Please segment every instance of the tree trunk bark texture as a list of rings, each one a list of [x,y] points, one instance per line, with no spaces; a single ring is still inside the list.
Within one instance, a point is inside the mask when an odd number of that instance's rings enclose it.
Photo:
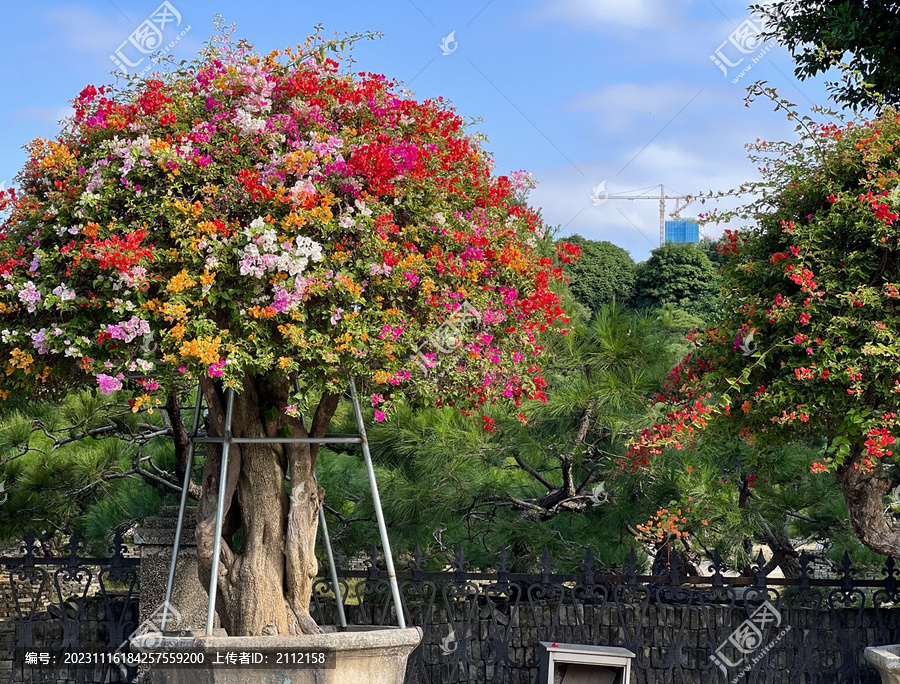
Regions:
[[[860,466],[863,457],[857,453],[837,469],[837,477],[850,513],[850,521],[857,536],[864,545],[879,554],[895,557],[900,556],[900,532],[894,526],[885,511],[883,497],[890,489],[892,481],[884,476],[881,462],[876,460],[875,467],[871,470],[867,470]]]
[[[318,517],[324,493],[314,476],[318,444],[231,444],[225,486],[222,539],[218,573],[216,609],[223,628],[232,636],[312,634],[321,632],[309,613],[312,583],[317,571],[315,545]],[[307,434],[300,421],[285,415],[284,408],[289,401],[290,379],[246,377],[242,391],[234,396],[231,432],[233,437],[323,436],[339,401],[338,395],[323,395]],[[208,588],[212,569],[217,500],[222,455],[220,445],[210,445],[203,473],[203,491],[198,510],[196,532],[200,580]],[[209,411],[209,435],[224,436],[226,396],[221,386],[206,378],[200,382]],[[285,487],[286,476],[290,476],[290,494]]]

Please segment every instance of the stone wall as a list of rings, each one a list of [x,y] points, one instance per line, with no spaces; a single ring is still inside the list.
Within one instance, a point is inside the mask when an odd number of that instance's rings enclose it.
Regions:
[[[177,522],[178,508],[173,506],[161,507],[156,517],[146,519],[143,524],[134,534],[134,542],[140,548],[141,564],[141,623],[161,624],[161,611],[165,598]],[[171,617],[167,619],[166,630],[204,631],[205,627],[208,592],[199,581],[195,533],[195,507],[187,507],[185,512],[171,600],[169,609]],[[216,616],[213,627],[218,628],[219,622]]]

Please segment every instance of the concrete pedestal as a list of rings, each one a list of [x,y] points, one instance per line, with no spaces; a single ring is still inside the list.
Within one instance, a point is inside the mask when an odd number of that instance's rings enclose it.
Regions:
[[[177,521],[178,507],[161,507],[158,517],[147,518],[141,528],[134,531],[134,542],[141,548],[141,560],[140,633],[160,631],[163,606]],[[202,586],[199,580],[195,535],[195,508],[187,507],[185,514],[175,579],[166,630],[205,630],[208,592],[206,587]],[[218,616],[215,617],[215,627],[219,625]]]
[[[882,684],[900,684],[900,644],[896,645],[888,645],[877,647],[867,647],[864,652],[865,658],[869,664],[876,668],[880,672]]]
[[[194,662],[180,666],[150,666],[150,681],[158,684],[404,684],[408,657],[422,639],[422,630],[417,627],[404,629],[394,628],[374,628],[296,637],[225,637],[221,636],[175,637],[150,634],[136,637],[132,642],[132,650],[166,657],[171,662]]]

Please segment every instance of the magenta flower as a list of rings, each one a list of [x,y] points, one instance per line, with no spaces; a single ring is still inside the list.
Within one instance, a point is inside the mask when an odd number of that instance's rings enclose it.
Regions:
[[[225,359],[221,357],[217,363],[209,365],[207,372],[209,377],[222,377],[223,373],[222,369],[225,364]]]
[[[102,394],[107,395],[119,390],[122,388],[122,383],[120,379],[106,374],[97,374],[96,379]]]

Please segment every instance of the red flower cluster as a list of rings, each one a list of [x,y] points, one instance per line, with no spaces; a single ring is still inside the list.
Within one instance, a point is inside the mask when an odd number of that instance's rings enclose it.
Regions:
[[[85,245],[82,249],[82,256],[95,259],[100,269],[114,268],[121,273],[127,272],[129,268],[144,258],[153,260],[153,246],[144,247],[140,246],[146,235],[146,231],[133,231],[125,234],[124,238],[114,235],[108,238]]]
[[[708,424],[705,416],[711,413],[712,407],[705,405],[700,399],[687,406],[666,414],[667,423],[656,423],[650,428],[644,428],[640,437],[629,445],[626,457],[618,460],[619,467],[626,472],[636,472],[648,466],[652,457],[661,454],[667,445],[680,449]]]
[[[558,244],[557,249],[558,255],[563,264],[571,263],[577,261],[580,256],[581,250],[579,246],[563,242]]]
[[[739,252],[738,238],[739,240],[738,232],[726,228],[717,246],[717,251],[720,256],[736,254]],[[745,237],[740,240],[746,241]]]

